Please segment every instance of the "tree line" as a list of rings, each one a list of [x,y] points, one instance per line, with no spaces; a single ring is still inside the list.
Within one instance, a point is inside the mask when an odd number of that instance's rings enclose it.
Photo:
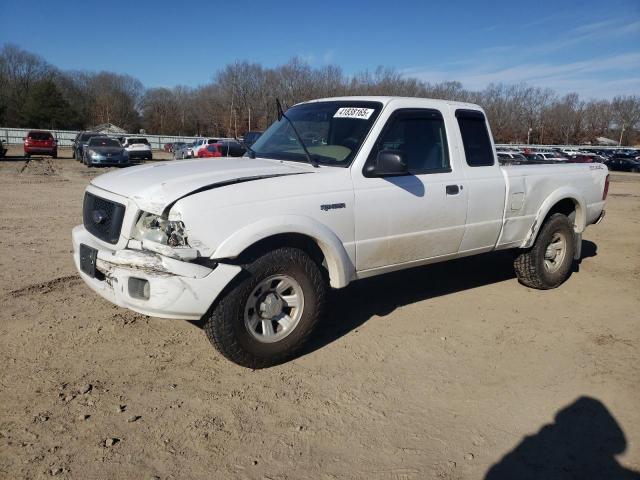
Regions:
[[[150,134],[183,135],[240,136],[249,130],[263,130],[276,118],[275,97],[288,105],[315,98],[348,95],[393,95],[437,98],[477,103],[485,109],[498,143],[576,144],[594,142],[597,137],[608,137],[625,144],[640,143],[640,95],[619,96],[609,100],[585,100],[575,93],[560,95],[550,89],[523,84],[491,84],[481,91],[468,90],[458,81],[432,83],[405,76],[393,69],[381,67],[351,76],[345,75],[338,65],[314,67],[296,57],[283,65],[271,68],[255,63],[237,61],[218,70],[209,83],[198,87],[147,88],[135,77],[110,72],[62,71],[41,57],[11,44],[5,44],[0,51],[0,125],[10,127],[65,129],[85,129],[104,123],[111,123],[135,133],[141,129]]]

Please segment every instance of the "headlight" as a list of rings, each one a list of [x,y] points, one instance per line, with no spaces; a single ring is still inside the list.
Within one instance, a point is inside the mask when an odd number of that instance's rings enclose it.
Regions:
[[[183,222],[179,221],[170,221],[160,216],[151,213],[143,212],[136,223],[133,234],[133,238],[140,241],[147,240],[172,247],[187,246],[187,239]]]
[[[97,152],[90,150],[88,152],[91,158],[94,159],[103,159],[104,157],[105,156]]]

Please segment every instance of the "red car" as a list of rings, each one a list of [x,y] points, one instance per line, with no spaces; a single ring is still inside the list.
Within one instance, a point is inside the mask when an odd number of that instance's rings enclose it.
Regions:
[[[222,148],[222,144],[218,143],[210,144],[205,148],[201,148],[198,152],[198,158],[207,158],[222,157],[223,155]]]
[[[57,142],[50,131],[30,131],[24,139],[24,153],[25,157],[29,157],[32,155],[49,155],[57,159]]]
[[[163,147],[163,149],[165,152],[172,153],[173,151],[173,143],[165,143]]]

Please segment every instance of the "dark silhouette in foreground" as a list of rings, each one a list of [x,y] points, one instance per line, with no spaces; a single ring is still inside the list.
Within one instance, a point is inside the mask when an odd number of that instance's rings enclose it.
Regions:
[[[576,480],[580,479],[599,480],[640,480],[640,474],[622,467],[614,457],[624,452],[627,445],[624,433],[612,415],[600,401],[589,397],[582,397],[558,412],[554,424],[546,425],[536,434],[526,438],[488,471],[485,480]]]

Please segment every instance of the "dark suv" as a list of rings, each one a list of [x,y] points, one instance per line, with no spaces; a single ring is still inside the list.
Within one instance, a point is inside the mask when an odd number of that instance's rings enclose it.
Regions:
[[[98,136],[103,137],[107,135],[101,133],[88,131],[84,131],[77,134],[72,144],[72,158],[76,159],[77,161],[82,162],[83,160],[83,153],[84,148],[88,143],[90,138]]]
[[[609,159],[604,162],[610,171],[611,170],[624,171],[636,173],[640,173],[640,160],[633,158],[624,157],[616,156],[616,157]]]

